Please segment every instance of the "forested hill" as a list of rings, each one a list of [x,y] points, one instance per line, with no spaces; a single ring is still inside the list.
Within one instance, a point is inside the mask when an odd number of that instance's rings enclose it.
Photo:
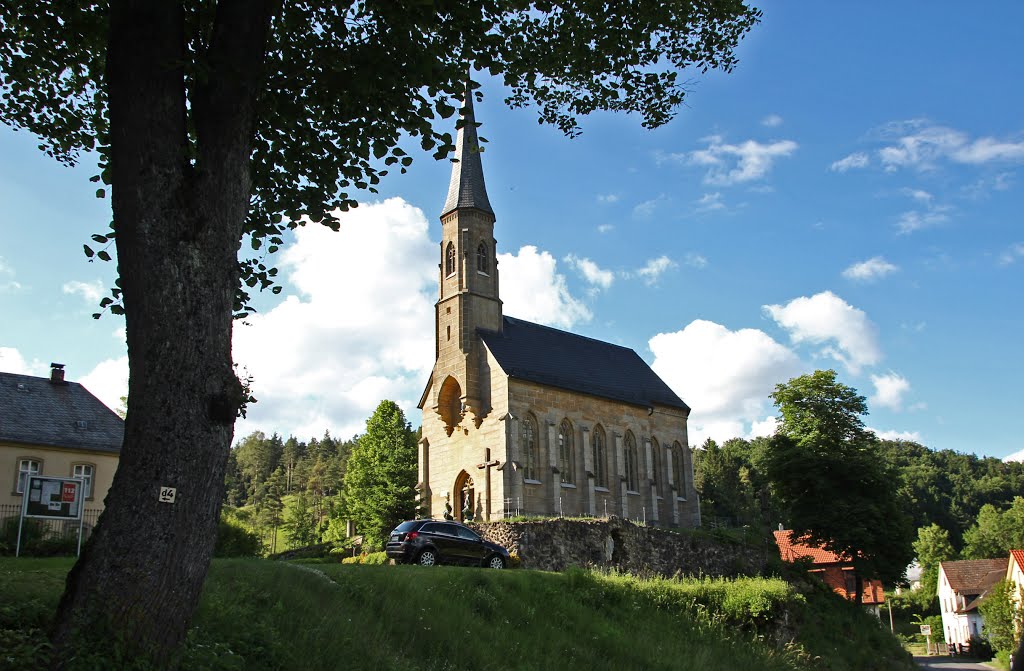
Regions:
[[[989,505],[1000,511],[1010,508],[1015,497],[1024,496],[1024,462],[1009,462],[946,450],[936,451],[914,442],[881,440],[879,446],[882,457],[892,469],[896,486],[904,497],[915,529],[936,524],[949,532],[950,538],[957,551],[963,546],[966,532],[975,525],[984,506]],[[696,484],[701,497],[702,514],[709,520],[716,520],[726,525],[761,525],[773,527],[785,521],[786,515],[775,503],[763,467],[765,454],[769,444],[769,438],[747,440],[736,438],[720,444],[708,440],[695,452]]]

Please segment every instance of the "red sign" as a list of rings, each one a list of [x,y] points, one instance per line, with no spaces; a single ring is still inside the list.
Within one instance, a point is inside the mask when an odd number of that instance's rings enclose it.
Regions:
[[[74,502],[76,497],[77,483],[64,482],[62,489],[62,502]]]

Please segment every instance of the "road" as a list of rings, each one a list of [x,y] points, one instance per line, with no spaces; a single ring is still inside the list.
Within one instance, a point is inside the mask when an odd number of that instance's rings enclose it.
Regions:
[[[974,662],[968,658],[941,656],[934,656],[930,657],[922,656],[915,656],[913,661],[922,669],[929,669],[939,671],[993,671],[993,667],[988,666]]]

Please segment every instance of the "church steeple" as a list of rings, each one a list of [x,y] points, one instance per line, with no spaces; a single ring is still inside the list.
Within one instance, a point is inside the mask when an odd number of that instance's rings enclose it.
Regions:
[[[481,157],[482,148],[479,143],[474,112],[472,91],[467,80],[466,96],[462,110],[463,126],[457,130],[456,147],[450,184],[446,200],[441,214],[442,218],[453,210],[460,208],[475,208],[492,215],[494,214],[486,192]]]
[[[486,355],[479,331],[502,331],[502,306],[499,296],[499,283],[494,232],[495,216],[486,193],[470,85],[467,81],[466,96],[462,111],[463,122],[457,133],[456,151],[447,198],[440,218],[442,226],[439,272],[439,294],[436,306],[436,361],[432,377],[432,399],[424,398],[442,419],[450,436],[456,427],[480,426],[480,422],[490,411],[490,374],[486,362]]]

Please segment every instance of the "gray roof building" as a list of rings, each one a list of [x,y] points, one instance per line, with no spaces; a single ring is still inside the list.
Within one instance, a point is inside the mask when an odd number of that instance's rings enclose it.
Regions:
[[[510,377],[645,407],[652,407],[657,404],[689,410],[688,406],[661,379],[635,351],[629,348],[505,316],[502,332],[479,330],[479,334],[502,368]]]
[[[78,449],[118,454],[123,440],[123,420],[79,383],[63,381],[63,369],[54,368],[54,374],[48,378],[0,372],[0,442]]]

